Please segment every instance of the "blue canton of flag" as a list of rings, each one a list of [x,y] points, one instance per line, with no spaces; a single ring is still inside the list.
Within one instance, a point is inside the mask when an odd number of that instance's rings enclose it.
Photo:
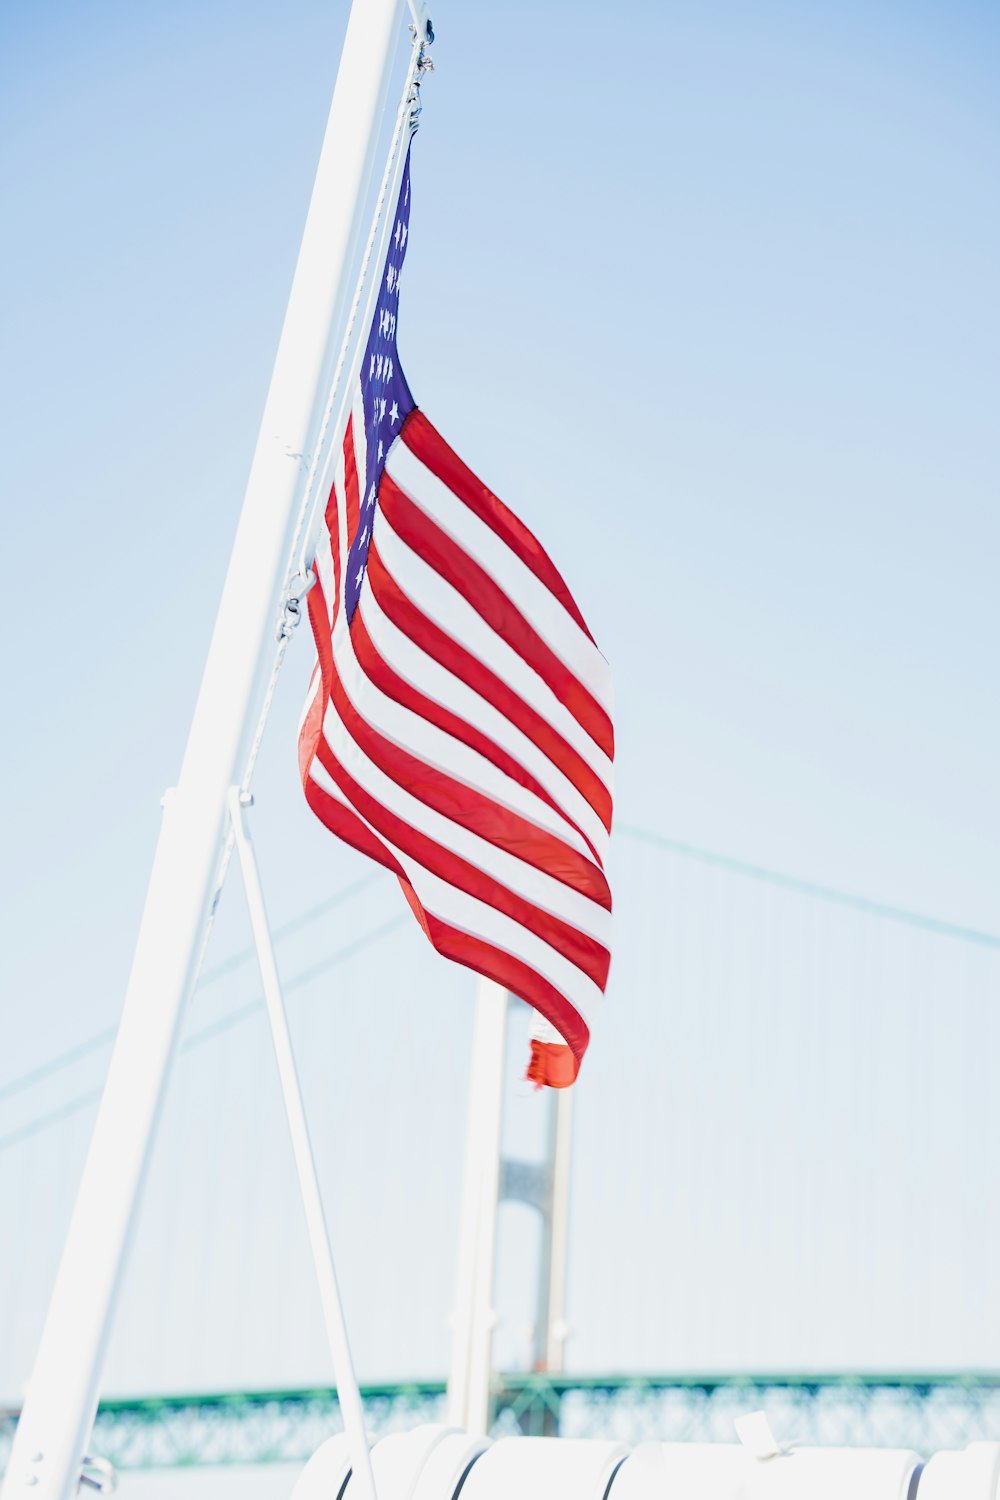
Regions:
[[[388,449],[415,403],[399,363],[396,338],[400,275],[405,257],[409,232],[410,160],[408,151],[401,184],[395,224],[377,305],[361,368],[361,398],[364,415],[366,465],[364,476],[359,473],[359,492],[363,497],[360,526],[350,550],[346,572],[345,595],[348,621],[353,618],[364,579],[378,493]]]

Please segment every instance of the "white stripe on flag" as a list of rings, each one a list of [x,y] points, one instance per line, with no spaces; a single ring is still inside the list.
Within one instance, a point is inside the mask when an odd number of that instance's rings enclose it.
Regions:
[[[475,560],[508,597],[529,624],[610,715],[613,703],[608,663],[554,595],[490,527],[459,499],[407,446],[405,436],[391,448],[385,469],[409,498]]]
[[[611,761],[548,686],[520,655],[484,621],[471,605],[397,535],[380,509],[375,520],[374,539],[378,552],[396,583],[418,609],[487,667],[555,729],[587,763],[611,793],[613,778]]]
[[[412,688],[491,739],[525,769],[551,795],[559,807],[585,832],[603,861],[610,841],[602,821],[571,780],[504,713],[429,655],[396,626],[382,610],[366,578],[360,598],[360,608],[365,627],[384,661]]]
[[[322,790],[352,811],[392,852],[405,872],[425,909],[445,922],[494,945],[533,968],[571,1002],[589,1026],[603,998],[600,989],[579,969],[529,929],[487,904],[434,875],[410,856],[399,851],[392,842],[365,820],[342,794],[318,759],[311,769],[310,776]]]
[[[333,639],[333,655],[340,681],[358,713],[375,730],[419,759],[565,841],[590,861],[593,857],[580,833],[537,795],[521,785],[478,752],[388,696],[372,682],[358,662],[343,610],[336,623]]]
[[[337,761],[369,796],[417,832],[425,835],[444,850],[453,852],[483,874],[604,945],[610,947],[611,915],[604,907],[558,879],[449,818],[402,787],[369,759],[343,724],[331,702],[324,717],[324,737]],[[372,826],[378,837],[388,844],[392,836]]]

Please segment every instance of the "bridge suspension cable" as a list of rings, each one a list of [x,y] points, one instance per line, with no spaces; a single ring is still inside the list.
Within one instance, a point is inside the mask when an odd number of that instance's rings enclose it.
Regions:
[[[0,1086],[0,1103],[49,1077],[114,1041],[118,1026],[111,1026],[93,1034],[75,1046]],[[379,879],[379,872],[374,872],[357,880],[325,900],[301,913],[275,929],[274,940],[279,941],[291,935],[343,904],[369,887]],[[197,988],[198,992],[256,958],[255,949],[249,945],[202,973]]]
[[[286,992],[301,988],[319,975],[387,936],[406,922],[406,915],[401,913],[369,933],[340,948],[289,978],[283,986]],[[34,1135],[99,1101],[103,1090],[99,1087],[74,1097],[55,1109],[29,1121],[0,1138],[0,1154]],[[252,1000],[227,1012],[191,1035],[180,1045],[179,1052],[185,1054],[225,1033],[264,1008],[264,997],[259,995]],[[301,927],[303,919],[299,918],[288,926]],[[235,957],[227,962],[230,968],[235,966]]]
[[[1000,935],[947,921],[801,878],[673,838],[636,825],[618,823],[615,833],[652,848],[789,891],[968,944],[1000,951]],[[111,1026],[0,1086],[0,1104],[113,1042],[118,1028]],[[382,877],[375,871],[356,880],[332,896],[298,914],[275,929],[274,938],[279,942],[308,926],[360,894]],[[0,1153],[99,1101],[101,1090],[94,1088],[0,1136]],[[322,972],[395,931],[405,920],[403,913],[362,938],[342,948],[292,977],[285,988],[298,989]],[[205,1026],[186,1040],[181,1049],[182,1053],[213,1039],[258,1011],[264,1003],[259,996]],[[255,957],[252,946],[234,953],[203,974],[198,987],[199,991],[237,970]]]
[[[850,908],[878,918],[901,923],[961,941],[1000,950],[1000,935],[961,925],[792,876],[750,862],[724,855],[632,825],[615,824],[615,833],[670,853],[702,862],[720,869],[804,895]]]

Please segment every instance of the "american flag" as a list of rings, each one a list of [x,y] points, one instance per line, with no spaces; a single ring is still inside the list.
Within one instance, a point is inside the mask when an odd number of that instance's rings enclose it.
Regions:
[[[534,535],[465,466],[416,405],[396,353],[399,288],[409,235],[410,162],[407,154],[376,308],[317,548],[308,607],[318,655],[298,741],[300,768],[308,804],[330,830],[395,873],[417,920],[438,952],[495,980],[535,1008],[528,1077],[540,1085],[565,1086],[575,1079],[605,987],[610,959],[611,898],[604,868],[611,824],[613,738],[609,671],[567,586]]]

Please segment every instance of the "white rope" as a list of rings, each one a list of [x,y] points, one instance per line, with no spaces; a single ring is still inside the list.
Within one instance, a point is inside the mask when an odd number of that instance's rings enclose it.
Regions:
[[[377,264],[387,242],[384,208],[398,179],[404,152],[400,149],[405,124],[409,121],[412,126],[418,76],[425,65],[425,43],[412,27],[413,35],[411,54],[368,237],[315,451],[309,470],[307,484],[290,552],[288,584],[300,577],[305,580],[309,573],[310,538],[324,488],[318,482],[329,454],[327,440],[335,408],[338,416],[332,428],[335,438],[346,425],[346,409],[353,386],[352,380],[342,392],[341,383],[376,245],[379,238]],[[372,310],[379,288],[373,284],[369,288],[365,311]],[[362,352],[356,348],[354,364]]]
[[[381,255],[388,236],[383,212],[392,187],[398,180],[405,155],[400,149],[405,124],[409,123],[412,137],[418,113],[418,81],[420,73],[430,66],[425,52],[426,40],[414,25],[412,50],[387,158],[347,322],[293,534],[276,632],[278,640],[259,718],[239,790],[248,792],[289,641],[301,617],[301,603],[315,579],[308,562],[311,541],[324,493],[323,481],[336,445],[337,434],[346,426],[346,413],[354,382],[350,380],[342,390],[342,378],[365,290],[377,239]],[[379,288],[372,285],[366,303],[366,312],[371,311]],[[231,849],[227,840],[222,869],[227,865]],[[356,365],[362,351],[355,349],[352,365]]]
[[[305,525],[305,504],[292,555],[295,563],[289,582],[309,576],[309,563],[316,523],[329,487],[316,479],[325,480],[327,469],[346,428],[347,411],[353,401],[360,357],[364,354],[360,344],[354,349],[351,377],[339,393],[337,419],[332,428],[334,440],[328,447],[324,447],[324,437],[332,412],[333,400],[340,384],[348,345],[356,323],[360,300],[361,284],[359,280],[358,295],[349,315],[348,327],[334,379],[333,393],[324,422],[324,433],[321,437],[315,469],[310,472],[310,481],[307,489],[308,519]],[[395,149],[399,138],[395,134],[390,152],[390,168],[386,174],[375,218],[381,230],[376,264],[381,265],[392,227],[382,216],[384,203],[397,188],[405,159],[405,151]],[[368,290],[362,328],[369,326],[380,290],[380,282],[372,280]],[[367,247],[362,276],[367,270],[374,239],[374,232]]]

